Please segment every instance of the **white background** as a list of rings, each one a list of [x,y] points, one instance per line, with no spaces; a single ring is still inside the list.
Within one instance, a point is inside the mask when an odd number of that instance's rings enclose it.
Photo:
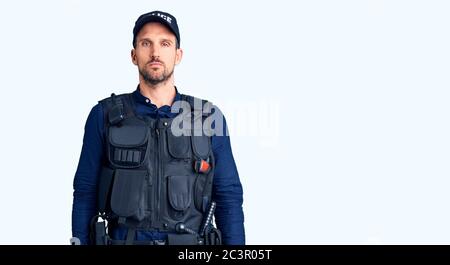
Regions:
[[[253,124],[251,129],[232,135],[232,147],[244,189],[245,228],[248,244],[450,244],[449,180],[450,138],[449,114],[450,108],[450,56],[449,47],[450,3],[446,1],[355,0],[351,1],[191,1],[22,1],[0,1],[0,87],[1,91],[0,172],[0,244],[67,244],[71,234],[72,183],[80,154],[85,120],[90,110],[98,101],[113,92],[120,93],[133,91],[137,84],[137,70],[130,60],[133,24],[139,15],[152,10],[168,11],[178,18],[185,57],[175,72],[176,84],[181,92],[208,99],[222,108],[229,121],[231,130],[238,130],[242,124]],[[263,129],[264,113],[270,113],[272,118],[268,131]]]

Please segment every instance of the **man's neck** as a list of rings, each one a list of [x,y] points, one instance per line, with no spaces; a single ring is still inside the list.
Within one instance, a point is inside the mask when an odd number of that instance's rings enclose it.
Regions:
[[[150,99],[152,103],[156,105],[159,108],[164,105],[171,106],[176,94],[175,86],[174,86],[173,82],[166,82],[154,85],[150,85],[146,83],[141,80],[139,86],[141,94],[146,97]]]

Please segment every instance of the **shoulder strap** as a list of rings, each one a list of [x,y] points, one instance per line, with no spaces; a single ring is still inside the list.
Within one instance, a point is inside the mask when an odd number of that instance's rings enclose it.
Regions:
[[[112,92],[111,97],[104,99],[99,102],[103,105],[104,119],[105,126],[116,125],[123,121],[125,117],[129,117],[134,116],[134,110],[133,112],[134,102],[133,104],[132,94],[128,93],[126,94],[116,95]]]
[[[191,107],[191,111],[193,112],[198,111],[202,113],[202,116],[208,116],[211,114],[212,104],[211,102],[195,97],[189,95],[181,94],[181,99],[184,101],[188,102]]]

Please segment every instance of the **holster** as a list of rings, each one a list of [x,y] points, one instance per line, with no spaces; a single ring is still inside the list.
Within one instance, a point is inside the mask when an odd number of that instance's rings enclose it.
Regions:
[[[96,222],[95,225],[95,244],[98,245],[107,245],[108,243],[108,238],[106,232],[106,226],[104,221],[100,221],[102,222]]]
[[[106,222],[104,221],[98,221],[99,216],[103,218],[103,216],[99,215],[97,215],[92,218],[90,226],[90,238],[91,244],[100,245],[108,245],[109,243],[109,238],[106,229]]]
[[[216,228],[212,227],[204,236],[204,244],[207,245],[222,245],[222,236],[220,230]]]

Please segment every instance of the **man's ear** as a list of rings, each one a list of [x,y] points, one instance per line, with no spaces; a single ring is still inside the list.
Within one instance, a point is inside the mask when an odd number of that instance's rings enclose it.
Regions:
[[[181,61],[183,54],[183,50],[180,48],[176,50],[176,57],[175,64],[178,65]]]
[[[137,60],[136,51],[137,50],[133,49],[131,51],[131,59],[133,64],[136,65],[137,65]]]

